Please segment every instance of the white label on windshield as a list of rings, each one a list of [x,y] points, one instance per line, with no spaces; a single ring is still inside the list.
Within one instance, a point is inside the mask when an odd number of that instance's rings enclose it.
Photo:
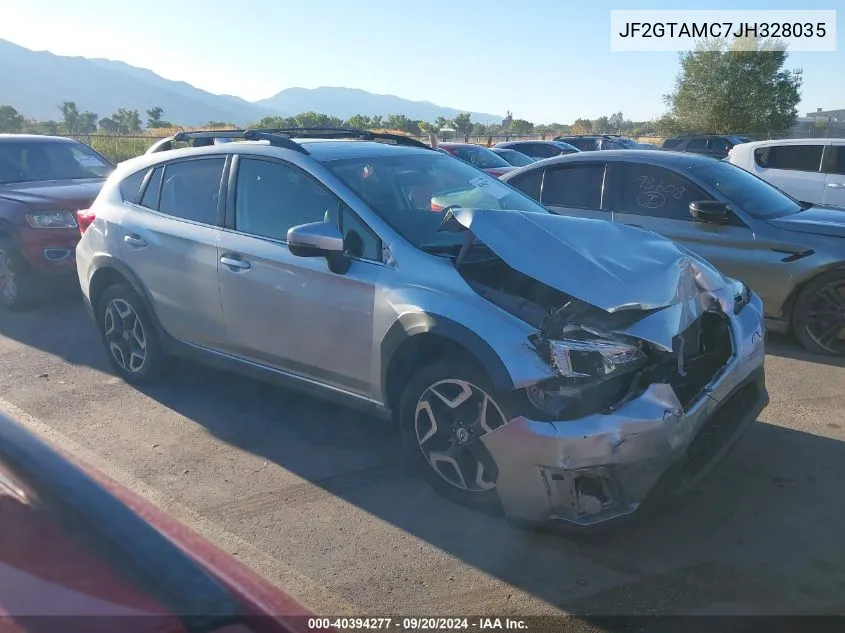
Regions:
[[[101,160],[94,156],[80,155],[75,157],[79,164],[84,167],[105,167],[106,165]]]
[[[510,193],[510,189],[506,186],[492,178],[488,176],[479,176],[469,181],[469,184],[476,188],[481,189],[486,193],[498,200],[504,198]]]

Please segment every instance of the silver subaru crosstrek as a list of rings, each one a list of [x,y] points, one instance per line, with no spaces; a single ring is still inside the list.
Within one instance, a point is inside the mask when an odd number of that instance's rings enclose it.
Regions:
[[[510,519],[588,530],[608,525],[646,505],[684,491],[720,458],[765,407],[763,306],[757,296],[682,247],[649,231],[602,221],[556,216],[518,191],[463,162],[410,139],[361,131],[252,131],[181,133],[118,167],[85,217],[77,257],[81,287],[116,372],[130,383],[152,379],[166,367],[168,355],[186,356],[280,383],[396,419],[407,451],[396,459],[417,464],[436,488],[459,503],[502,510]],[[169,149],[183,142],[204,145]],[[232,142],[208,144],[215,137]]]

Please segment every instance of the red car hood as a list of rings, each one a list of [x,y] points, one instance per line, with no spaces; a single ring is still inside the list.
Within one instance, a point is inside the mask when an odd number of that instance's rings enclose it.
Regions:
[[[6,417],[0,414],[0,525],[4,526],[0,546],[0,633],[97,631],[103,633],[184,633],[212,623],[225,627],[207,629],[227,633],[289,633],[306,630],[306,618],[312,612],[168,514],[90,466],[49,446]]]
[[[105,181],[104,179],[80,179],[70,180],[32,182],[0,184],[0,200],[9,200],[30,206],[41,207],[50,207],[60,210],[75,210],[88,208],[99,193]]]
[[[518,167],[512,166],[508,167],[504,167],[486,168],[482,170],[490,175],[498,178],[507,173],[515,170]]]

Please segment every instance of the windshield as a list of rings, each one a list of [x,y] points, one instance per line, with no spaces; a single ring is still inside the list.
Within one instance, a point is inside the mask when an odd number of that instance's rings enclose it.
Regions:
[[[775,218],[795,214],[802,210],[801,204],[772,185],[737,166],[723,161],[708,161],[708,164],[694,167],[689,170],[714,187],[732,202],[738,205],[753,217],[761,219]]]
[[[40,141],[16,141],[0,143],[0,184],[7,183],[77,179],[105,178],[114,169],[113,165],[88,146],[78,142]]]
[[[489,149],[479,146],[453,146],[449,148],[455,156],[481,169],[498,168],[511,166],[508,162]]]
[[[438,232],[445,208],[455,205],[469,208],[508,209],[542,213],[549,213],[546,209],[530,198],[499,180],[480,172],[473,167],[452,157],[434,152],[423,152],[411,154],[341,159],[325,162],[326,167],[358,194],[364,201],[402,236],[417,247],[448,246],[460,244],[464,236],[459,233]]]
[[[498,149],[493,152],[505,159],[510,165],[520,167],[529,165],[536,161],[530,157],[518,151],[509,149]]]

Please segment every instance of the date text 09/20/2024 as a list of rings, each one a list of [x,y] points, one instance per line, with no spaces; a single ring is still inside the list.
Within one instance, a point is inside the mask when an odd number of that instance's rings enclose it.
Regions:
[[[325,630],[329,629],[344,630],[371,630],[375,629],[409,631],[487,630],[524,630],[528,628],[525,621],[517,618],[477,617],[473,618],[459,617],[453,618],[431,617],[409,617],[399,618],[377,617],[368,618],[354,617],[320,618],[308,618],[308,630]]]

